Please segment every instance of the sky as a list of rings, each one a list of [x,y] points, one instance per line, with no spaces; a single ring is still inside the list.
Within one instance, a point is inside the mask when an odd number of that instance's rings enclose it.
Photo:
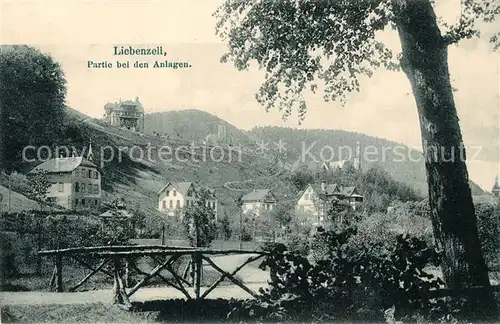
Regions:
[[[28,44],[37,46],[60,63],[66,75],[68,91],[67,98],[68,105],[92,117],[102,117],[105,103],[139,97],[147,113],[184,109],[200,109],[213,114],[242,129],[250,129],[255,126],[271,125],[304,128],[342,129],[384,138],[416,148],[421,148],[420,133],[415,101],[404,73],[378,70],[373,77],[361,80],[361,92],[349,96],[347,106],[323,101],[321,95],[305,94],[309,109],[305,120],[300,127],[294,114],[285,122],[278,111],[266,112],[256,101],[254,96],[263,81],[263,73],[255,69],[248,71],[238,71],[230,64],[220,64],[220,58],[226,51],[227,45],[215,35],[215,19],[212,15],[222,0],[112,1],[72,0],[0,0],[1,6],[0,44]],[[459,90],[454,94],[465,144],[481,154],[468,162],[470,178],[489,191],[499,170],[500,76],[500,54],[492,52],[490,44],[483,40],[470,40],[449,48],[449,64],[453,86]],[[124,58],[113,55],[113,46],[129,45],[146,47],[162,45],[167,54],[162,60],[190,62],[190,69],[117,69],[116,60],[136,60],[132,57]],[[435,10],[448,22],[456,21],[460,0],[442,0]],[[400,50],[396,33],[384,33],[379,36],[393,49]],[[115,65],[112,69],[88,69],[88,61],[108,61]],[[152,63],[156,58],[140,59]]]

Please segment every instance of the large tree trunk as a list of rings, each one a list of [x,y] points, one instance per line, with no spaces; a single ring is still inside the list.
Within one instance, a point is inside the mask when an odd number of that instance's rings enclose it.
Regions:
[[[429,200],[435,239],[438,248],[442,250],[444,255],[442,266],[444,278],[448,288],[459,289],[472,286],[489,286],[488,270],[483,257],[477,229],[474,207],[468,180],[468,175],[465,159],[465,152],[449,76],[447,53],[447,45],[443,40],[432,5],[429,0],[392,0],[398,30],[402,46],[403,55],[401,65],[411,84],[418,109],[429,191]],[[495,309],[492,294],[485,293],[483,303],[487,312]]]

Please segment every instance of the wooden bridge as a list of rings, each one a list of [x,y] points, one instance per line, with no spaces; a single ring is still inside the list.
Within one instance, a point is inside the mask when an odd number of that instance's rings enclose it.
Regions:
[[[205,298],[222,282],[227,279],[254,297],[259,298],[258,294],[250,289],[240,280],[234,276],[246,265],[267,255],[265,251],[243,250],[218,250],[202,248],[177,247],[158,245],[137,245],[133,246],[107,246],[74,248],[40,251],[39,255],[54,257],[54,269],[49,288],[58,292],[63,292],[63,260],[70,258],[92,271],[71,288],[67,291],[74,291],[83,285],[94,275],[99,272],[103,273],[114,280],[114,294],[113,303],[130,310],[131,304],[129,298],[149,281],[152,277],[159,277],[165,284],[182,292],[186,298]],[[225,271],[210,258],[219,255],[244,255],[252,255],[231,272]],[[219,278],[202,293],[201,286],[203,276],[204,262],[221,274]],[[157,265],[149,272],[142,270],[136,262],[138,258],[149,256]],[[187,256],[189,261],[181,275],[172,268],[173,264],[183,256]],[[128,288],[128,278],[130,269],[144,276],[134,287]],[[171,274],[173,278],[167,278],[160,273],[164,269]],[[99,261],[96,267],[88,262],[88,258]],[[195,296],[190,295],[186,287],[193,287]]]

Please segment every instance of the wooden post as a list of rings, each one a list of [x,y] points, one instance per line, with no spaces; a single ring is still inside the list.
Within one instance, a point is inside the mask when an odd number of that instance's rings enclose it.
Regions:
[[[162,227],[162,241],[161,245],[165,245],[165,225],[163,222]]]
[[[69,291],[74,291],[82,285],[91,277],[95,274],[100,271],[102,271],[102,269],[110,260],[111,259],[106,259],[101,262],[101,264],[95,269],[91,269],[92,271],[87,275],[81,281],[71,288],[70,287]]]
[[[54,287],[56,280],[57,267],[55,265],[53,271],[50,282],[49,291],[52,291]]]
[[[56,254],[55,265],[56,275],[56,291],[59,292],[63,292],[63,287],[62,272],[63,268],[62,259],[62,255],[60,254]]]
[[[188,279],[189,271],[189,270],[191,266],[191,259],[190,259],[186,261],[188,262],[187,263],[182,275],[182,278],[187,280]]]
[[[129,263],[128,259],[125,259],[124,262],[125,262],[124,277],[124,287],[128,288],[129,286]]]
[[[242,231],[243,227],[242,223],[243,219],[243,213],[240,205],[239,212],[239,249],[242,250]]]
[[[118,305],[126,309],[130,309],[132,306],[127,295],[121,275],[121,271],[120,258],[118,257],[113,257],[114,269],[114,294],[113,303]]]
[[[200,292],[202,276],[202,262],[201,253],[197,251],[193,254],[194,256],[194,263],[193,261],[195,271],[194,276],[194,280],[195,292],[196,298],[200,298]]]

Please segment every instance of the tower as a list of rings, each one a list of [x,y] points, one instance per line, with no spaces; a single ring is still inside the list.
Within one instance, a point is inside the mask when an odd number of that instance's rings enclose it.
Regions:
[[[87,160],[92,161],[93,161],[94,157],[93,155],[91,143],[91,139],[90,139],[88,152],[87,156]]]
[[[226,126],[224,125],[218,125],[218,130],[217,135],[219,142],[224,142],[226,139]]]
[[[356,143],[356,148],[355,155],[353,161],[354,168],[357,170],[361,170],[361,154],[360,143],[358,140]]]
[[[495,182],[493,187],[491,191],[493,196],[496,197],[500,197],[500,186],[498,174],[495,179]]]

